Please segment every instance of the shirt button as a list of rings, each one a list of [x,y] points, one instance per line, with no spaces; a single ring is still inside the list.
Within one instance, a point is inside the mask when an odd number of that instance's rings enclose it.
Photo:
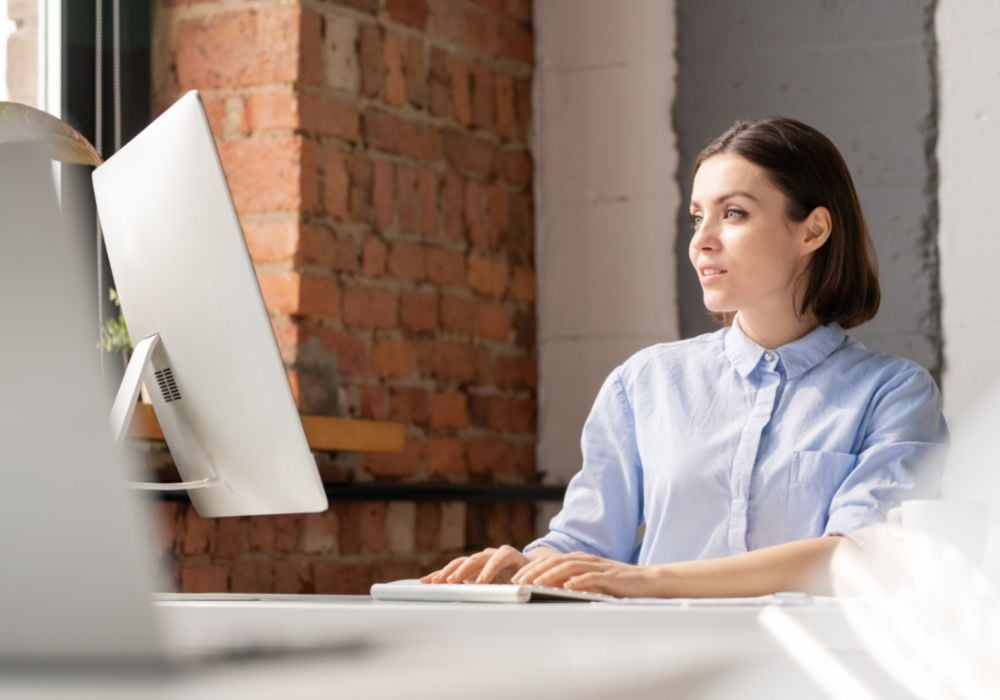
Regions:
[[[766,360],[766,361],[770,362],[774,359],[774,355],[772,352],[768,351],[769,352],[765,352],[764,356]]]

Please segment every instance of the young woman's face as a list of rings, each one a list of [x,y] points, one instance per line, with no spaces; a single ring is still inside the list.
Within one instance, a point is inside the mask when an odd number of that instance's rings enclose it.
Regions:
[[[803,254],[803,225],[787,219],[787,197],[771,183],[763,169],[738,155],[722,153],[706,159],[695,174],[690,208],[693,231],[688,253],[702,285],[705,306],[712,312],[787,313],[793,308],[795,283],[809,258]]]

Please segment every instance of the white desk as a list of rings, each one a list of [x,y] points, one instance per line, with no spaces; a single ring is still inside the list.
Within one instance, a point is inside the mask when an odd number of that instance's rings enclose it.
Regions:
[[[266,698],[493,698],[731,698],[823,698],[822,692],[787,656],[756,621],[759,608],[677,608],[576,603],[516,605],[387,603],[345,596],[309,600],[231,601],[221,602],[191,601],[157,603],[167,625],[180,637],[195,638],[263,632],[277,636],[320,638],[333,627],[369,636],[370,646],[355,650],[255,661],[220,663],[159,676],[117,673],[5,673],[0,684],[0,697],[80,697],[189,699],[205,697]],[[822,639],[882,697],[905,697],[862,653],[839,608],[814,607],[785,608]]]

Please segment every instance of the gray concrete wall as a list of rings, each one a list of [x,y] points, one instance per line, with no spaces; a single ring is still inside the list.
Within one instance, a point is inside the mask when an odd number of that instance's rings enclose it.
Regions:
[[[851,333],[870,347],[911,358],[938,374],[941,362],[940,322],[938,290],[936,187],[936,117],[933,0],[757,0],[677,0],[678,77],[674,116],[679,152],[678,179],[683,197],[677,245],[678,291],[681,332],[686,337],[716,328],[705,314],[698,282],[687,261],[688,224],[686,219],[692,162],[704,144],[738,118],[754,118],[779,114],[803,120],[827,134],[841,150],[853,174],[879,256],[883,296],[882,308],[875,320]]]

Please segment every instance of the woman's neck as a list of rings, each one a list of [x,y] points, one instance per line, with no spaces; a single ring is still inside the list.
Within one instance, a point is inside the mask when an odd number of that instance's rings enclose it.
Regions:
[[[794,314],[779,317],[772,314],[763,317],[759,317],[751,312],[739,311],[733,323],[738,323],[745,335],[758,345],[767,349],[776,349],[805,336],[819,325],[812,313],[799,317]]]

